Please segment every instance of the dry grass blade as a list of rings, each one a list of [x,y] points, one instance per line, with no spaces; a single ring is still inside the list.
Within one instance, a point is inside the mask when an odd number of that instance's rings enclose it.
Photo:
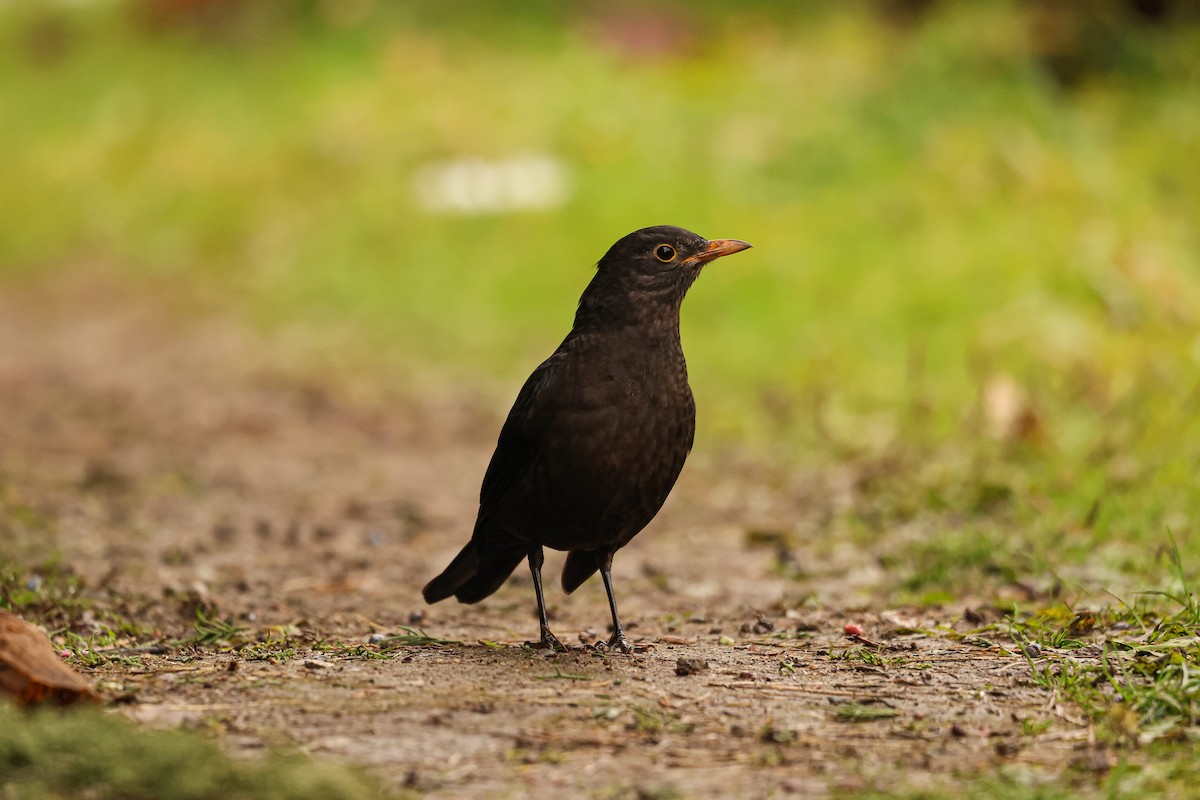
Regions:
[[[442,639],[431,636],[422,630],[414,627],[404,626],[398,626],[403,633],[385,639],[381,644],[381,649],[387,650],[399,647],[417,647],[461,644],[456,640]]]
[[[861,722],[892,718],[898,716],[898,711],[885,706],[867,705],[856,703],[848,703],[838,707],[835,713],[835,719],[846,722]]]

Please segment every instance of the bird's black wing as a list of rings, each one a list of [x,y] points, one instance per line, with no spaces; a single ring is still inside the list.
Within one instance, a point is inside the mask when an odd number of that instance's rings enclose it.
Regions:
[[[527,474],[537,455],[537,433],[542,415],[538,408],[545,406],[547,389],[553,382],[556,359],[553,355],[532,373],[519,393],[499,436],[497,446],[485,474],[480,495],[480,509],[471,539],[446,569],[424,587],[423,594],[427,602],[434,603],[453,595],[463,603],[478,602],[498,589],[528,552],[528,544],[489,516],[515,481]]]
[[[565,354],[558,351],[534,370],[521,389],[499,435],[496,449],[490,461],[481,486],[479,517],[484,517],[493,509],[516,478],[526,474],[537,456],[539,423],[546,403],[547,395],[552,393],[557,371]]]

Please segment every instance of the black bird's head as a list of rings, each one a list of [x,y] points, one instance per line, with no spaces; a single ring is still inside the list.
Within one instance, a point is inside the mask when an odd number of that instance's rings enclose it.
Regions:
[[[580,313],[598,312],[606,316],[631,316],[638,318],[651,314],[661,314],[664,309],[678,310],[684,296],[704,265],[717,258],[735,253],[751,247],[747,242],[733,239],[708,240],[688,230],[673,226],[655,226],[636,231],[618,240],[598,262],[596,276],[580,300]]]

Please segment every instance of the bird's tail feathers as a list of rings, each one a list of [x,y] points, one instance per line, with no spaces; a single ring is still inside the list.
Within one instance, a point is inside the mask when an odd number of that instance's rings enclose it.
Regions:
[[[454,595],[459,602],[471,604],[481,601],[497,591],[526,556],[524,549],[514,554],[498,555],[484,560],[474,575],[455,590]]]
[[[561,577],[562,588],[568,595],[580,586],[593,574],[599,569],[599,558],[597,552],[576,550],[568,553]]]
[[[443,572],[428,583],[422,591],[425,601],[432,604],[452,596],[464,603],[475,603],[489,596],[499,588],[528,553],[528,546],[498,526],[491,524],[485,518],[478,521],[471,540],[452,561]]]
[[[480,559],[475,543],[472,539],[457,555],[442,573],[427,583],[422,592],[424,598],[427,603],[432,604],[452,596],[458,587],[475,575],[479,567]]]

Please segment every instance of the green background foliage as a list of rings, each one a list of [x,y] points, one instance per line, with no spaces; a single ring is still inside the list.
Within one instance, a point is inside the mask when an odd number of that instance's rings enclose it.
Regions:
[[[741,442],[800,461],[890,460],[880,499],[883,525],[923,511],[1015,512],[1034,550],[1050,535],[1080,556],[1111,545],[1118,561],[1144,562],[1145,547],[1123,552],[1121,542],[1161,542],[1168,526],[1188,553],[1200,500],[1192,477],[1200,461],[1200,317],[1198,27],[1187,17],[1155,26],[1114,3],[1054,14],[1032,3],[943,4],[902,15],[911,4],[694,6],[644,11],[544,4],[444,15],[436,4],[201,4],[191,14],[146,2],[69,7],[13,3],[0,18],[3,152],[0,272],[34,281],[60,269],[114,266],[134,282],[203,296],[266,326],[299,325],[369,357],[398,382],[433,378],[513,386],[562,336],[593,261],[621,234],[648,224],[671,223],[754,242],[756,250],[710,268],[685,306],[684,335],[700,409],[701,448]],[[415,184],[423,164],[444,159],[498,159],[530,153],[559,158],[571,180],[568,201],[556,208],[500,214],[439,214],[420,207]],[[988,386],[1014,394],[1024,427],[989,435]]]

